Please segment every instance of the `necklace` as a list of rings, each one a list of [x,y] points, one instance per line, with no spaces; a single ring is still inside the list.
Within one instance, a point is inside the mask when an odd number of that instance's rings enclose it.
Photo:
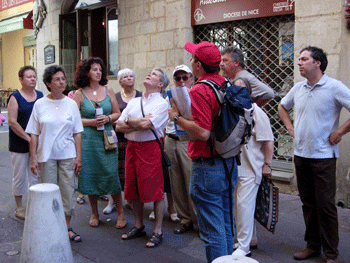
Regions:
[[[97,93],[94,89],[93,94],[94,95],[98,94]]]
[[[59,100],[59,104],[58,102],[57,104],[55,99],[52,99],[52,95],[51,98],[51,100],[54,102],[56,110],[58,110],[61,103],[63,99],[57,99]]]
[[[131,95],[126,95],[125,91],[123,90],[122,89],[121,93],[125,98],[129,98],[134,96],[135,91],[133,91]]]

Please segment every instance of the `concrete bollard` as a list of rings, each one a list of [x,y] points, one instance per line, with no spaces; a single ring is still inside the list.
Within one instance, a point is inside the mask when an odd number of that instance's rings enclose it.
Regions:
[[[222,256],[218,258],[217,258],[211,263],[260,263],[256,260],[248,257],[241,256],[231,255],[225,255],[227,256]]]
[[[45,183],[35,185],[29,188],[28,200],[23,235],[20,263],[34,263],[49,262],[51,263],[74,262],[72,252],[68,235],[66,222],[59,187],[54,184]]]

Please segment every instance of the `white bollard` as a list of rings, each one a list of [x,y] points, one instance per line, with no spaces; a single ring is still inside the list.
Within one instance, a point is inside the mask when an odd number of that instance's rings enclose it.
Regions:
[[[35,185],[29,188],[28,202],[27,205],[22,244],[21,256],[20,263],[36,263],[47,262],[51,263],[74,262],[72,252],[68,235],[66,222],[59,187],[54,184],[45,183]]]
[[[225,255],[227,256],[222,256],[218,258],[217,258],[211,263],[260,263],[256,260],[248,257],[243,256],[229,255]]]

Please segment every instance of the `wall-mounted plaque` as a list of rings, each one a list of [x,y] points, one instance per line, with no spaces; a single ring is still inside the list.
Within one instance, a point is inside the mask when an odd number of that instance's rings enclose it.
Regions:
[[[53,45],[49,45],[44,48],[44,53],[45,65],[53,63],[55,63],[55,46]]]

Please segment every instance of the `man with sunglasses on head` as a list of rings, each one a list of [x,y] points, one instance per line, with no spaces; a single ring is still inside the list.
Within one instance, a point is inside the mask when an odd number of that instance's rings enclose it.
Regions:
[[[189,191],[191,168],[192,163],[187,154],[187,148],[188,142],[179,140],[179,138],[175,132],[174,122],[169,119],[166,127],[165,148],[171,163],[169,170],[172,193],[176,209],[180,220],[179,224],[175,227],[174,232],[176,234],[182,234],[192,229],[196,219],[195,209],[189,194]],[[183,86],[187,87],[189,92],[193,83],[193,77],[192,72],[187,65],[179,65],[174,69],[173,76],[174,82],[176,87]]]

